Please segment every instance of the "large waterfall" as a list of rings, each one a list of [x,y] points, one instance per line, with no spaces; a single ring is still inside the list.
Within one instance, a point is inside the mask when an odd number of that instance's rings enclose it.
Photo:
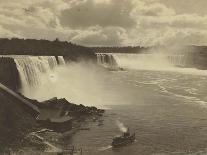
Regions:
[[[97,54],[97,60],[98,64],[100,64],[104,66],[109,67],[117,66],[123,68],[139,69],[156,70],[168,70],[177,67],[192,67],[193,65],[192,61],[190,56],[186,54],[176,54],[156,53],[152,53],[132,54],[125,54],[127,53],[122,54],[118,53],[114,54],[110,53],[111,54]]]
[[[63,57],[64,56],[58,56],[57,59],[58,59],[58,63],[61,65],[65,65],[65,61]]]
[[[28,87],[33,87],[37,86],[41,84],[40,77],[43,74],[49,72],[53,69],[58,66],[58,62],[59,60],[59,64],[65,64],[64,60],[62,56],[58,56],[58,60],[54,57],[56,56],[16,56],[14,58],[17,68],[19,72],[22,84],[23,87],[30,86]]]
[[[29,90],[26,88],[33,88],[38,87],[41,83],[41,76],[52,71],[54,69],[59,65],[64,65],[65,63],[63,56],[23,56],[21,55],[17,56],[11,55],[13,56],[3,56],[1,57],[1,61],[5,61],[4,65],[0,66],[0,67],[2,71],[1,76],[2,76],[6,74],[7,78],[8,79],[2,78],[1,77],[1,82],[2,82],[11,88],[18,89],[16,90],[20,89],[23,93]],[[16,76],[12,78],[17,82],[22,84],[18,88],[11,86],[15,84],[13,84],[11,79],[9,76],[15,75]],[[12,73],[16,70],[19,72],[17,74],[15,73],[16,74]],[[8,61],[7,64],[5,60],[14,60],[12,61]],[[7,71],[8,72],[10,73],[8,75]]]
[[[97,56],[97,61],[98,65],[100,65],[106,68],[108,68],[114,70],[118,69],[119,68],[117,63],[116,60],[115,60],[113,55],[111,54],[104,54],[98,53]]]

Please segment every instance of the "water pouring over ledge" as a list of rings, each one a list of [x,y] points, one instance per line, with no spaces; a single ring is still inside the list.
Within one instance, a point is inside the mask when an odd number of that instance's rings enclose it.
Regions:
[[[205,129],[206,119],[206,112],[195,100],[206,101],[206,85],[205,87],[206,77],[198,74],[195,77],[193,73],[187,75],[176,72],[172,72],[149,70],[143,70],[139,69],[131,70],[127,70],[127,72],[107,72],[99,70],[95,66],[82,63],[83,64],[71,64],[68,66],[57,67],[53,72],[44,74],[44,76],[40,76],[43,86],[39,87],[37,96],[46,97],[58,95],[63,97],[69,94],[73,94],[66,97],[74,99],[74,101],[85,102],[95,105],[98,102],[103,105],[108,103],[110,109],[108,115],[111,117],[105,117],[104,126],[95,128],[88,132],[88,134],[80,133],[75,136],[72,142],[75,145],[82,145],[88,148],[92,147],[94,151],[104,145],[107,146],[111,143],[111,137],[117,134],[117,126],[114,125],[115,116],[109,114],[114,112],[122,118],[119,118],[140,132],[137,138],[140,141],[124,149],[119,153],[124,155],[129,152],[133,155],[139,154],[143,150],[150,154],[155,153],[159,153],[163,151],[180,152],[189,148],[189,146],[195,146],[197,150],[205,148],[200,143],[205,144],[205,134],[207,133]],[[107,154],[112,155],[117,153],[107,149]],[[193,100],[189,90],[192,90],[195,98]],[[88,154],[97,154],[92,151]],[[47,92],[47,94],[43,94],[43,92]],[[191,98],[187,98],[187,96],[191,96]],[[195,128],[191,126],[195,124]],[[182,139],[184,135],[186,139]],[[190,140],[194,138],[194,142]],[[36,94],[34,90],[33,95]]]
[[[17,56],[15,59],[22,83],[22,90],[23,94],[29,97],[40,100],[45,100],[51,98],[55,96],[60,97],[65,97],[69,100],[76,103],[81,104],[83,103],[89,105],[111,105],[116,104],[116,98],[121,93],[110,89],[108,89],[104,83],[108,83],[104,80],[110,73],[106,71],[101,70],[96,64],[86,63],[88,62],[71,63],[67,65],[58,66],[56,61],[54,57],[43,57],[21,56]],[[126,69],[144,70],[153,71],[157,71],[178,72],[183,74],[202,75],[207,75],[207,71],[190,68],[181,68],[176,66],[176,64],[181,64],[182,56],[178,57],[178,61],[173,60],[173,63],[169,61],[167,55],[160,53],[162,54],[109,54],[111,58],[113,55],[113,59],[108,59],[114,62],[109,62],[109,64],[115,64]],[[102,98],[111,98],[107,102],[103,103]],[[63,57],[57,57],[62,60],[65,65]],[[102,55],[99,55],[98,60],[100,60]],[[98,95],[92,95],[94,94],[100,94]],[[107,94],[105,91],[106,88]]]
[[[168,55],[170,54],[159,52],[157,53],[153,52],[155,53],[139,54],[123,54],[115,53],[117,54],[112,54],[117,63],[119,67],[126,69],[145,70],[154,71],[158,71],[177,72],[186,74],[203,75],[207,75],[207,71],[203,70],[196,69],[196,66],[193,66],[192,63],[191,59],[189,55],[181,54],[174,54]]]

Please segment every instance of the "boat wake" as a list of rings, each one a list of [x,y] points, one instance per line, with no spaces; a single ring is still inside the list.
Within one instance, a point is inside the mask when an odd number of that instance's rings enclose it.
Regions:
[[[111,149],[113,147],[110,145],[108,146],[102,147],[98,150],[101,151],[105,151]]]

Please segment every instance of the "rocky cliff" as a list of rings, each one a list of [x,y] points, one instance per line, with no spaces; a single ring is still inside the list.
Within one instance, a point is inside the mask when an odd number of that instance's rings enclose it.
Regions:
[[[10,88],[14,90],[18,90],[19,89],[21,85],[20,76],[17,69],[16,65],[13,58],[5,57],[0,57],[0,82]]]
[[[9,149],[10,148],[17,148],[21,145],[21,141],[26,134],[32,131],[32,130],[36,125],[36,123],[34,117],[22,106],[21,105],[20,101],[18,101],[8,96],[0,90],[0,153]]]

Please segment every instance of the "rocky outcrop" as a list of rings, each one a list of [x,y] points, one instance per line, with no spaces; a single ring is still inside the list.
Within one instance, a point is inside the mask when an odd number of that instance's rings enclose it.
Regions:
[[[40,111],[40,115],[37,117],[37,121],[41,127],[47,128],[53,130],[57,132],[63,132],[67,131],[71,129],[73,125],[73,121],[86,119],[89,118],[93,117],[93,118],[102,116],[104,112],[104,110],[96,108],[97,107],[90,107],[82,105],[83,104],[78,105],[68,102],[65,98],[59,99],[55,97],[51,99],[43,102],[39,102],[36,100],[26,99],[38,107]]]
[[[92,107],[82,105],[82,104],[79,105],[72,103],[69,102],[64,98],[59,99],[55,97],[51,99],[43,102],[39,102],[34,100],[29,100],[34,104],[38,106],[40,110],[43,109],[59,109],[60,113],[59,112],[60,116],[70,116],[74,118],[72,119],[75,119],[79,117],[86,116],[101,116],[104,112],[104,110],[96,108],[97,107],[91,106]]]
[[[73,121],[81,123],[83,119],[92,118],[97,118],[103,115],[104,110],[94,107],[90,107],[82,105],[83,104],[78,105],[68,102],[65,98],[60,99],[54,98],[43,102],[39,102],[36,100],[29,99],[25,97],[20,94],[19,95],[26,100],[36,106],[37,106],[40,111],[39,117],[35,117],[27,107],[26,109],[24,105],[20,100],[16,100],[13,98],[2,92],[1,88],[0,91],[0,148],[0,152],[4,152],[10,148],[15,149],[13,148],[18,148],[25,144],[25,141],[22,141],[28,133],[32,132],[38,129],[48,128],[53,130],[55,132],[61,132],[70,131],[73,125]],[[45,119],[39,119],[40,117]]]
[[[35,118],[28,112],[26,108],[22,106],[23,104],[19,101],[11,97],[4,93],[3,94],[1,89],[0,91],[0,152],[2,153],[10,148],[17,148],[21,145],[21,141],[25,136],[27,134],[33,130],[35,128],[36,124]]]
[[[1,83],[14,90],[18,90],[19,89],[21,85],[20,76],[17,69],[16,65],[13,58],[5,57],[0,57],[0,83]]]
[[[8,97],[10,99],[14,101],[17,101],[15,102],[21,104],[22,107],[27,111],[34,117],[37,117],[38,116],[40,112],[37,106],[33,104],[34,103],[28,101],[26,98],[12,90],[0,83],[0,89],[1,93]]]

